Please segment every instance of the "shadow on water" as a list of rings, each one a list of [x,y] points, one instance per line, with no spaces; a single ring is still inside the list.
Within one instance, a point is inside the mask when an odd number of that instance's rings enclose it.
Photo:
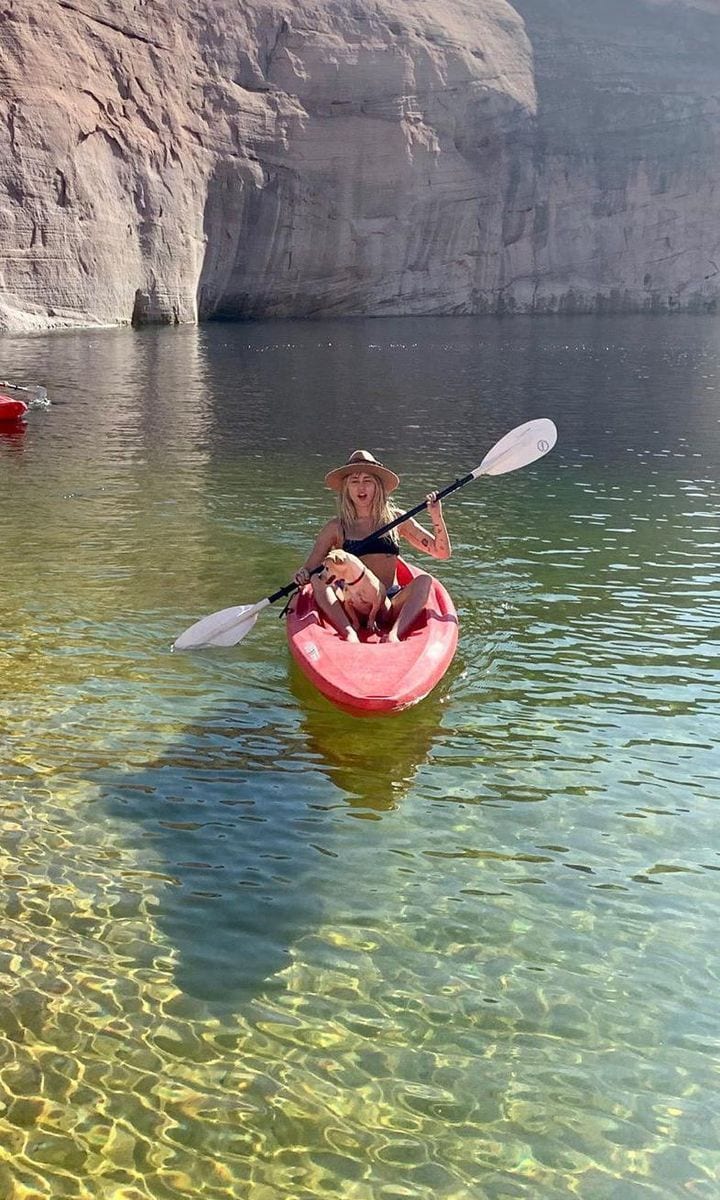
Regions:
[[[412,711],[387,720],[360,720],[335,710],[294,671],[290,687],[297,706],[241,704],[212,712],[185,730],[182,738],[145,767],[103,779],[100,798],[105,812],[124,823],[123,840],[159,880],[154,918],[175,959],[175,978],[178,988],[218,1011],[233,1009],[285,988],[282,971],[290,965],[294,945],[329,916],[348,895],[348,856],[362,850],[363,824],[347,817],[380,820],[399,806],[440,733],[441,697],[432,697]]]

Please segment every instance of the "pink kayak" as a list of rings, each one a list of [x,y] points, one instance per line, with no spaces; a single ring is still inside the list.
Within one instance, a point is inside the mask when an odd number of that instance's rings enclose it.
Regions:
[[[454,656],[458,638],[458,619],[452,600],[441,583],[434,578],[429,601],[423,616],[404,640],[398,643],[384,643],[374,633],[359,643],[347,643],[321,616],[315,604],[310,584],[301,589],[291,605],[287,619],[287,633],[290,650],[301,671],[322,694],[339,707],[358,716],[398,712],[415,704],[428,695],[444,675]],[[403,586],[421,571],[399,559],[396,580]]]

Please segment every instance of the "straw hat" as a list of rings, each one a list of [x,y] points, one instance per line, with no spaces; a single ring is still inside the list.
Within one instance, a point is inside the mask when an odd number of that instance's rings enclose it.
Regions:
[[[346,464],[331,471],[325,477],[325,484],[334,491],[340,491],[343,480],[349,475],[360,473],[367,473],[378,477],[383,483],[386,493],[393,491],[399,485],[399,478],[393,471],[379,463],[371,452],[364,450],[356,450],[350,456]]]

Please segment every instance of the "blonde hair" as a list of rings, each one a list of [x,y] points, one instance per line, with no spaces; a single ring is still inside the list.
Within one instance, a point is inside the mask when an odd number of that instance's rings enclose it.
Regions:
[[[379,476],[372,474],[376,484],[375,494],[370,514],[373,525],[373,531],[389,523],[397,517],[401,512],[388,497],[383,481]],[[348,492],[348,481],[350,477],[346,476],[342,481],[338,497],[338,513],[344,536],[346,537],[351,526],[358,517],[356,508]],[[399,538],[396,528],[387,534],[399,546]]]

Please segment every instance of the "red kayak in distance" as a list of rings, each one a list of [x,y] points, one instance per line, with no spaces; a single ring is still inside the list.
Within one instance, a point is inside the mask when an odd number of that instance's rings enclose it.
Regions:
[[[0,423],[16,421],[23,417],[28,412],[28,406],[24,401],[12,398],[4,394],[0,394]]]
[[[301,671],[324,696],[340,708],[358,716],[396,713],[417,703],[429,694],[446,672],[455,654],[458,637],[458,619],[451,597],[439,581],[434,579],[426,611],[407,636],[399,643],[382,642],[375,633],[357,643],[346,642],[321,615],[314,602],[311,585],[306,585],[293,600],[287,616],[287,633],[290,650]],[[422,571],[398,559],[397,581],[402,587]]]

